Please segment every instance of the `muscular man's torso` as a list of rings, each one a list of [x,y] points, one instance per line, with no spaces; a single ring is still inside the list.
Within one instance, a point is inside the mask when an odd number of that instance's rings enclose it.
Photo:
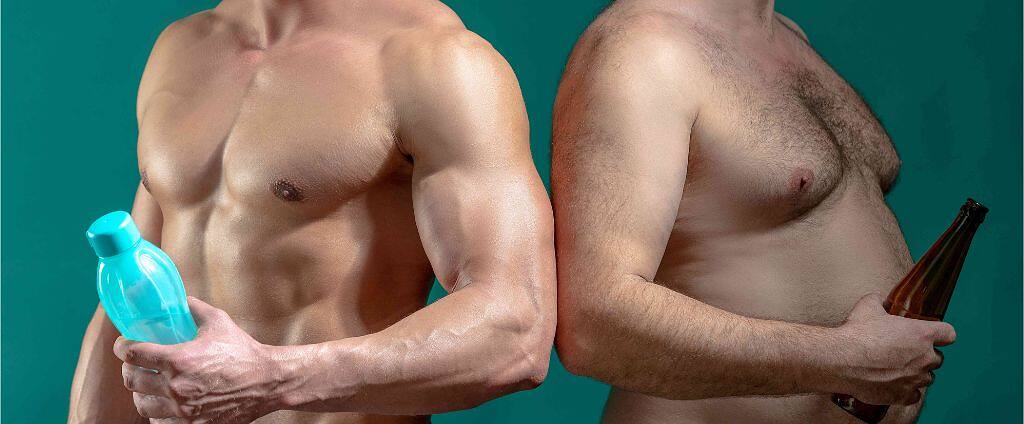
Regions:
[[[319,21],[301,23],[285,40],[265,46],[254,45],[245,25],[212,10],[177,23],[161,37],[140,90],[139,166],[145,186],[159,204],[163,217],[161,247],[173,258],[182,274],[188,292],[226,311],[241,327],[260,342],[275,345],[316,343],[377,332],[424,306],[434,276],[418,235],[413,213],[410,180],[413,166],[402,151],[395,127],[384,56],[389,36],[415,25],[459,22],[443,5],[428,10],[403,6],[382,12],[354,8],[347,16],[318,16]],[[267,415],[257,423],[409,422],[426,418],[283,412]]]
[[[895,217],[885,203],[884,195],[896,177],[900,162],[887,134],[860,96],[817,54],[802,36],[779,17],[771,19],[771,31],[759,28],[747,32],[717,27],[712,19],[677,16],[661,21],[679,35],[678,40],[701,53],[703,75],[692,75],[680,69],[680,78],[695,78],[704,91],[691,135],[686,179],[677,218],[655,282],[722,309],[745,316],[826,326],[838,326],[858,299],[869,292],[887,293],[913,264]],[[605,410],[606,422],[735,422],[857,422],[821,394],[770,398],[756,397],[675,401],[614,389]],[[581,39],[574,55],[600,54],[602,39],[618,31],[630,31],[636,16],[612,6]],[[917,407],[892,408],[892,421],[912,419]],[[566,74],[574,72],[572,60]]]

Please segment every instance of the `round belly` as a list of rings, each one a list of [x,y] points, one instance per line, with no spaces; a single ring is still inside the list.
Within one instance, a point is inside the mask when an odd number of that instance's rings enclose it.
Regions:
[[[856,301],[869,292],[887,293],[911,267],[912,262],[894,216],[885,204],[879,190],[852,184],[837,199],[822,204],[799,219],[769,229],[747,232],[717,232],[713,235],[701,234],[681,222],[671,237],[656,279],[661,284],[704,302],[739,315],[824,326],[836,326],[842,323]],[[682,401],[668,400],[614,389],[605,411],[605,422],[703,423],[761,422],[765,423],[858,422],[833,405],[826,394],[808,394],[780,397],[738,397]],[[891,412],[894,417],[914,417],[914,412]],[[724,228],[722,222],[711,227]],[[908,411],[914,407],[894,408]]]
[[[879,193],[850,187],[837,200],[825,203],[799,219],[765,230],[704,235],[679,228],[672,234],[656,279],[668,287],[709,304],[740,315],[830,326],[840,324],[859,297],[872,292],[887,293],[909,269],[912,263],[896,221]]]

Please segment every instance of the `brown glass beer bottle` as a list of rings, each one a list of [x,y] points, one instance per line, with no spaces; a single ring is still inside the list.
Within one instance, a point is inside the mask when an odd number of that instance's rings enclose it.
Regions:
[[[891,314],[916,319],[941,321],[949,304],[954,288],[975,232],[984,219],[988,209],[979,203],[969,198],[963,206],[953,223],[920,259],[907,275],[889,294],[884,304],[885,309]],[[882,420],[888,409],[888,405],[874,405],[861,402],[851,396],[842,394],[834,394],[832,400],[841,408],[865,422],[874,424]]]

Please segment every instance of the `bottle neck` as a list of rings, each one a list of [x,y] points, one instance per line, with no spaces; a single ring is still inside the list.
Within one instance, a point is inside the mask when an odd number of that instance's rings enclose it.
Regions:
[[[893,314],[920,319],[942,319],[947,308],[974,235],[985,216],[986,209],[972,200],[968,200],[950,226],[921,258],[910,272],[893,291],[887,299],[887,310]]]

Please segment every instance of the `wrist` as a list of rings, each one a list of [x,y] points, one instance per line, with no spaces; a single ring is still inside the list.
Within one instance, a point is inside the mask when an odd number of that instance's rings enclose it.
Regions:
[[[309,382],[307,376],[311,374],[308,370],[310,355],[306,352],[310,346],[279,346],[263,345],[269,362],[267,392],[264,397],[264,404],[273,411],[293,409],[306,402]]]
[[[802,347],[806,355],[805,367],[799,374],[800,385],[813,393],[844,393],[848,385],[846,376],[849,371],[849,360],[850,350],[849,341],[840,328],[816,327],[808,326],[807,345]]]
[[[326,343],[294,346],[267,346],[267,351],[274,366],[276,375],[274,388],[267,398],[268,404],[274,405],[277,410],[292,410],[326,412],[338,412],[344,409],[345,402],[357,392],[358,375],[353,371],[360,370],[360,363],[355,361],[353,349],[348,348],[344,340]]]

